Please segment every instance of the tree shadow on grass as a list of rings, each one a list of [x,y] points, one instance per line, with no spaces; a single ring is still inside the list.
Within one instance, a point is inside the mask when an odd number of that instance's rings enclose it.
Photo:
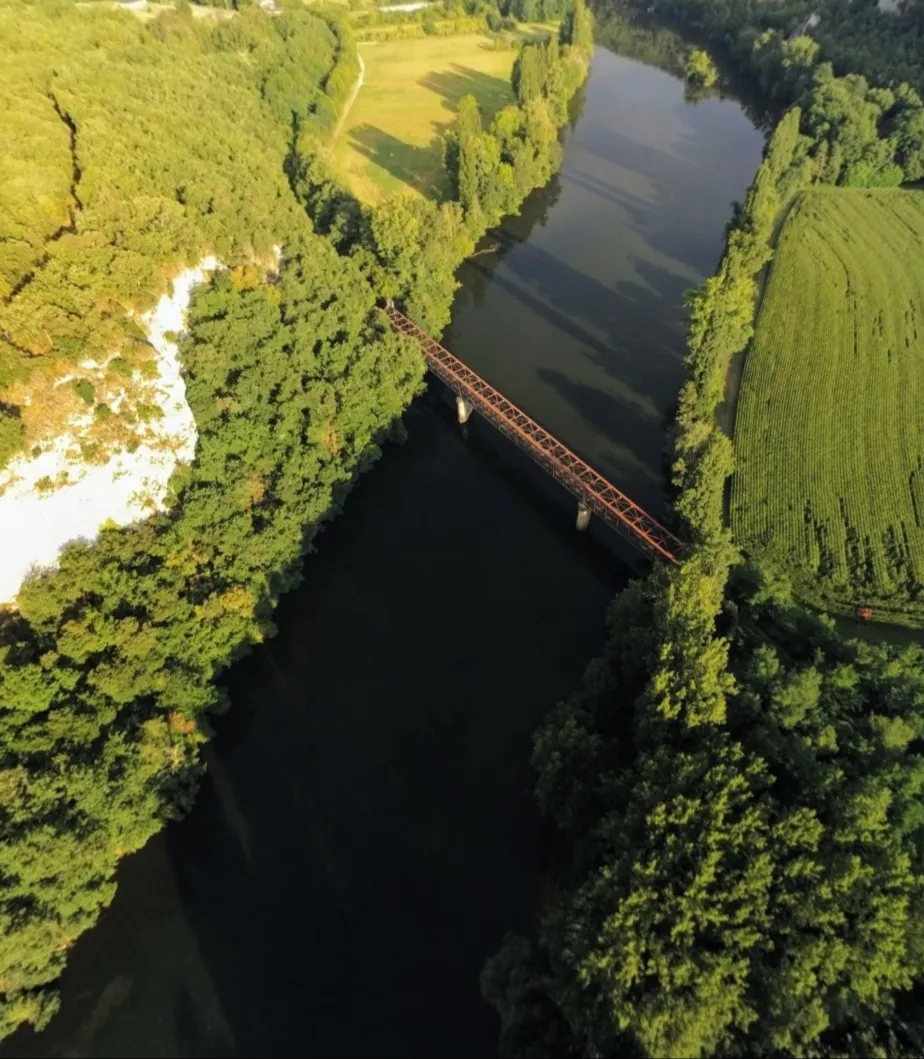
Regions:
[[[508,81],[460,64],[453,64],[448,69],[430,72],[417,83],[442,97],[445,107],[453,113],[457,112],[460,100],[466,95],[471,94],[475,96],[485,117],[489,117],[505,106],[514,102],[512,92]]]
[[[442,165],[442,133],[445,127],[438,127],[438,132],[426,147],[409,144],[372,125],[364,124],[352,128],[348,134],[351,147],[392,176],[427,197],[437,201],[443,198],[446,190],[445,175]]]

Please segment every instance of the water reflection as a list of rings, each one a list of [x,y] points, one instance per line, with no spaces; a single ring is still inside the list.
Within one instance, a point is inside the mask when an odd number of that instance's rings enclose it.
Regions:
[[[668,502],[665,433],[682,380],[685,351],[683,293],[715,269],[733,201],[742,195],[760,159],[764,140],[734,100],[713,96],[692,106],[685,101],[683,82],[664,71],[597,49],[580,119],[566,134],[565,165],[550,187],[530,197],[519,215],[485,238],[500,245],[497,253],[477,258],[462,268],[463,283],[445,339],[448,347],[641,503],[659,513]]]

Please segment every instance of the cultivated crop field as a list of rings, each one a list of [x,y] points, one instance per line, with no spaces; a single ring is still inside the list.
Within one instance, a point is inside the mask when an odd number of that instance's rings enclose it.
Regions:
[[[437,198],[444,193],[441,137],[454,119],[459,100],[470,92],[479,100],[486,122],[501,108],[515,101],[508,81],[516,54],[515,49],[495,50],[487,35],[474,34],[454,37],[438,37],[359,43],[359,51],[366,66],[364,82],[333,149],[334,165],[355,195],[363,201],[373,205],[397,191]]]
[[[802,596],[835,611],[870,605],[874,617],[924,625],[924,191],[815,189],[798,198],[783,225],[751,347],[746,356],[735,430],[737,469],[733,481],[731,515],[736,540],[745,548],[768,551],[788,570]]]

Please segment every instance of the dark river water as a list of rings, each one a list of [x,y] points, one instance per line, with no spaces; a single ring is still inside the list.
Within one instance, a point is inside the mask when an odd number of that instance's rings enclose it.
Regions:
[[[120,868],[118,896],[97,927],[75,946],[63,981],[63,1009],[44,1034],[18,1034],[8,1054],[44,1056],[485,1056],[494,1054],[496,1019],[479,995],[478,973],[507,930],[529,928],[537,899],[541,853],[528,764],[531,734],[544,713],[578,684],[584,666],[601,644],[606,603],[631,573],[622,548],[603,527],[576,534],[571,500],[482,423],[473,421],[463,435],[444,396],[435,387],[407,414],[408,442],[390,447],[320,538],[301,585],[277,609],[278,636],[234,669],[226,681],[232,704],[208,753],[209,769],[192,815],[156,838]],[[658,513],[666,502],[665,431],[682,378],[682,292],[715,268],[733,200],[741,197],[759,161],[763,138],[733,99],[685,103],[682,83],[669,74],[598,49],[584,97],[567,135],[562,173],[487,241],[500,247],[465,266],[446,346],[643,504]]]

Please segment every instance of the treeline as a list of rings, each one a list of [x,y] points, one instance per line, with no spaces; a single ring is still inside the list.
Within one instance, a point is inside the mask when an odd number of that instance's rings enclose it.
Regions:
[[[573,5],[571,0],[499,0],[497,5],[501,15],[511,17],[521,22],[543,22],[558,21],[566,18],[570,15]]]
[[[407,40],[429,36],[446,37],[468,34],[483,33],[489,26],[489,17],[484,14],[472,16],[459,16],[451,18],[420,17],[421,12],[409,12],[399,19],[383,17],[366,20],[356,25],[355,34],[357,41]],[[501,19],[497,16],[499,26]]]
[[[57,572],[25,583],[15,612],[3,616],[0,628],[0,824],[0,925],[0,1037],[27,1019],[40,1026],[55,1009],[54,981],[62,971],[68,949],[113,897],[116,864],[191,804],[200,770],[198,748],[211,732],[207,715],[223,706],[213,682],[222,668],[273,631],[269,616],[281,592],[298,582],[300,564],[321,522],[335,512],[353,477],[377,454],[376,444],[422,385],[423,363],[412,343],[394,337],[356,265],[317,236],[291,232],[277,283],[264,283],[260,270],[236,269],[220,275],[194,299],[181,352],[189,400],[199,431],[196,462],[175,475],[176,506],[135,527],[103,531],[96,544],[68,547]]]
[[[378,444],[422,385],[423,361],[414,344],[391,333],[358,258],[345,258],[315,232],[291,190],[284,167],[295,129],[322,134],[350,79],[355,56],[342,23],[299,11],[272,19],[242,11],[236,18],[205,25],[179,11],[147,23],[105,10],[8,4],[0,8],[7,63],[0,73],[5,92],[19,75],[23,110],[8,109],[21,140],[4,140],[6,169],[29,176],[1,186],[7,277],[20,289],[3,306],[3,328],[26,327],[19,300],[28,298],[55,352],[75,360],[109,346],[127,328],[134,343],[142,340],[123,320],[126,304],[144,308],[178,268],[212,250],[230,265],[195,295],[181,349],[188,398],[198,429],[196,460],[174,473],[172,507],[136,526],[102,531],[95,545],[73,544],[63,554],[58,571],[25,582],[14,610],[0,610],[0,1037],[27,1021],[41,1027],[56,1007],[55,984],[73,944],[114,897],[116,865],[191,804],[200,770],[199,747],[210,734],[209,715],[225,707],[213,681],[223,668],[273,631],[270,616],[280,593],[295,584],[318,527],[337,511],[355,476],[378,454]],[[55,189],[63,211],[73,199],[74,230],[54,237],[62,216],[34,188]],[[99,297],[109,330],[81,320],[85,298]],[[276,276],[260,258],[276,242],[284,247]],[[77,130],[72,188],[70,124]]]
[[[357,12],[353,15],[358,40],[406,39],[424,36],[448,36],[487,30],[496,33],[515,29],[517,22],[557,22],[568,16],[572,6],[572,0],[444,0],[414,11],[384,11],[377,8]]]
[[[807,31],[821,47],[821,60],[831,62],[837,74],[860,73],[876,85],[907,82],[924,96],[924,5],[918,0],[908,0],[893,11],[881,10],[873,0],[782,0],[772,4],[754,0],[598,0],[600,9],[640,8],[679,21],[707,35],[746,64],[754,39],[767,29],[788,38]]]
[[[621,593],[610,614],[608,649],[589,668],[580,692],[555,711],[534,741],[539,805],[555,832],[556,886],[545,902],[535,941],[511,936],[483,971],[482,990],[502,1015],[501,1055],[690,1057],[716,1055],[917,1056],[924,1046],[920,1009],[914,990],[924,971],[920,792],[924,769],[920,748],[924,721],[924,652],[844,642],[789,601],[782,590],[741,569],[734,574],[742,609],[773,631],[774,642],[759,643],[745,624],[735,626],[722,601],[728,561],[701,545],[680,568],[659,571]]]
[[[292,185],[318,230],[328,236],[342,253],[352,256],[381,297],[391,298],[431,333],[439,334],[449,321],[450,306],[456,286],[455,272],[480,237],[506,214],[515,211],[529,192],[547,182],[561,161],[557,130],[567,119],[567,105],[585,78],[593,43],[593,21],[583,0],[575,0],[556,37],[522,42],[512,75],[517,104],[501,110],[486,130],[474,97],[461,99],[457,120],[445,138],[444,157],[451,198],[441,203],[401,196],[374,207],[364,207],[340,184],[329,165],[324,147],[310,126],[299,130],[289,162]]]
[[[844,642],[829,619],[815,617],[793,601],[787,581],[739,556],[723,521],[723,496],[733,464],[732,443],[715,423],[729,363],[751,337],[760,273],[770,259],[774,228],[794,195],[814,182],[888,184],[915,171],[897,128],[912,123],[919,104],[910,91],[872,89],[857,75],[838,79],[826,65],[796,71],[782,48],[775,79],[803,79],[800,99],[775,128],[749,192],[730,223],[720,270],[690,295],[688,379],[681,394],[676,433],[677,515],[691,544],[682,562],[634,583],[617,598],[609,618],[607,647],[570,701],[558,707],[536,736],[533,757],[540,808],[554,833],[555,875],[533,941],[511,935],[483,972],[482,991],[502,1016],[501,1054],[514,1056],[921,1055],[924,1042],[919,1000],[924,972],[924,821],[920,796],[924,779],[924,650]]]

